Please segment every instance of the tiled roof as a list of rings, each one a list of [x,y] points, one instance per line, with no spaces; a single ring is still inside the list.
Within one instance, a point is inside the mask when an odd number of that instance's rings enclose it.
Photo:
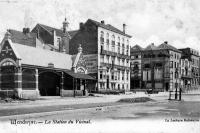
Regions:
[[[15,53],[17,53],[19,59],[21,59],[21,64],[31,65],[44,67],[48,67],[49,62],[54,64],[54,68],[63,69],[69,69],[69,71],[72,67],[72,62],[71,55],[66,54],[52,51],[42,49],[28,46],[19,44],[17,43],[13,43],[11,42],[12,47],[14,47]]]
[[[37,24],[39,25],[50,32],[51,33],[53,34],[53,31],[56,31],[56,35],[62,37],[63,36],[63,32],[62,29],[60,29],[52,27],[42,24]],[[66,32],[70,35],[71,39],[78,31],[79,30],[75,30],[74,31],[70,31]]]
[[[161,49],[166,49],[176,51],[176,52],[180,52],[181,54],[181,51],[171,45],[170,45],[166,43],[163,43],[159,45],[158,48]]]
[[[126,34],[122,31],[113,26],[109,24],[103,24],[94,20],[90,19],[87,20],[90,21],[97,25],[98,26],[104,28],[108,30],[110,30],[117,33],[124,35],[128,37],[132,37],[130,35]]]
[[[136,52],[137,51],[142,52],[140,51],[145,50],[143,48],[138,45],[134,45],[136,46],[131,47],[131,52]]]
[[[15,30],[11,29],[10,29],[7,31],[11,34],[11,38],[12,42],[21,44],[30,46],[34,46],[35,48],[36,44],[36,34],[31,32],[27,33],[26,34],[20,31]]]
[[[158,50],[158,46],[157,48],[153,43],[149,45],[143,50]]]

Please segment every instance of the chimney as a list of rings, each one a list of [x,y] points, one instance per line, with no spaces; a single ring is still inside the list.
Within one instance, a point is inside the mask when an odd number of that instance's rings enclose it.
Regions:
[[[123,33],[125,33],[126,29],[126,24],[123,24]]]
[[[152,43],[150,44],[154,46],[154,43]]]
[[[23,28],[23,33],[26,34],[30,32],[30,28]]]
[[[103,20],[102,19],[101,24],[105,24],[105,21]]]
[[[166,44],[168,44],[168,42],[166,41],[163,42]]]
[[[83,29],[83,25],[85,25],[81,22],[80,24],[79,22],[79,29],[82,30]]]

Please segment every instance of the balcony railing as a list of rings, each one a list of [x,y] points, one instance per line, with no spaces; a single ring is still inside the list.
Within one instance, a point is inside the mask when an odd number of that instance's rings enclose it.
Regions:
[[[125,59],[129,59],[131,58],[127,55],[125,55],[118,53],[114,52],[105,50],[102,49],[101,52],[101,54],[113,56],[117,56],[117,57]]]

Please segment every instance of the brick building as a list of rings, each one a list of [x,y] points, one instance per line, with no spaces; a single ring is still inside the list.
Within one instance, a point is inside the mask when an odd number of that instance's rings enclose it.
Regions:
[[[53,33],[44,29],[44,36],[40,37],[41,33],[43,33],[42,28],[44,27],[40,27],[40,31],[35,33],[33,32],[29,32],[29,28],[24,28],[22,32],[14,30],[8,30],[1,44],[0,55],[0,96],[2,97],[15,96],[20,98],[31,99],[35,99],[41,96],[77,96],[86,95],[87,90],[91,87],[90,81],[94,80],[91,76],[87,75],[86,61],[82,53],[81,45],[77,46],[77,53],[73,55],[66,54],[70,47],[65,45],[69,45],[70,36],[66,29],[66,19],[63,24],[63,35],[60,42],[58,48],[51,42],[45,42],[45,35],[55,37]]]
[[[84,23],[80,23],[80,28],[70,41],[69,53],[74,55],[77,51],[76,50],[77,44],[82,44],[83,52],[86,55],[91,55],[93,62],[92,64],[88,64],[88,66],[90,66],[92,70],[88,70],[88,74],[95,76],[98,81],[98,85],[96,86],[96,90],[102,91],[107,90],[125,90],[129,91],[130,89],[130,58],[129,60],[130,52],[130,46],[129,41],[131,37],[131,36],[126,34],[125,31],[125,24],[123,24],[123,31],[120,30],[116,28],[109,24],[107,24],[103,21],[99,22],[89,19]],[[88,58],[87,62],[91,62],[90,58]]]

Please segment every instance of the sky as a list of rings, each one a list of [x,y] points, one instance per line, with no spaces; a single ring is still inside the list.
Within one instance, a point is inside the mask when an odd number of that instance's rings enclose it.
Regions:
[[[137,44],[143,47],[145,47],[151,43],[158,45],[166,41],[170,44],[178,48],[190,47],[195,49],[200,50],[200,0],[0,0],[0,38],[1,40],[7,29],[14,29],[22,31],[23,27],[28,27],[32,29],[37,23],[41,23],[47,25],[58,28],[62,28],[62,23],[66,15],[66,17],[69,22],[69,30],[75,30],[79,28],[79,22],[86,22],[88,18],[98,21],[104,20],[106,24],[110,24],[122,30],[122,25],[124,22],[127,26],[127,30],[126,33],[132,36],[131,41],[130,40],[132,46]]]

